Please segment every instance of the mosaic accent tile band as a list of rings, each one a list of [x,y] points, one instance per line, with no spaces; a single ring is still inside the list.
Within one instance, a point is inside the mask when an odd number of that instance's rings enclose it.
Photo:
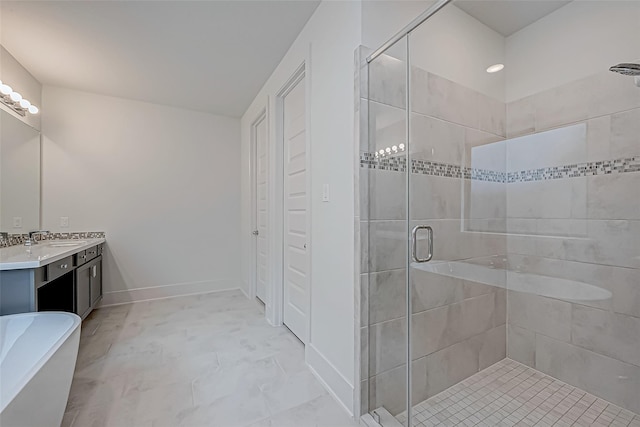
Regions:
[[[360,166],[364,168],[381,170],[385,170],[401,172],[406,172],[406,155],[404,154],[394,155],[382,158],[376,158],[374,153],[361,153],[360,158]]]
[[[453,426],[478,426],[483,427],[506,426],[536,426],[540,427],[559,426],[617,426],[640,427],[640,416],[526,366],[509,359],[505,359],[497,363],[450,388],[413,407],[414,427]],[[395,417],[402,423],[406,423],[406,412]]]
[[[548,180],[632,172],[640,172],[640,156],[634,157],[583,163],[511,172],[494,171],[485,169],[473,168],[426,160],[412,159],[411,164],[411,173],[419,174],[502,183],[510,183]],[[403,172],[406,171],[406,155],[395,157],[376,158],[372,153],[361,153],[359,165],[363,168]]]
[[[39,242],[41,241],[58,240],[73,240],[93,238],[106,238],[105,232],[70,232],[68,233],[51,233],[35,235],[34,239]],[[28,238],[28,234],[9,234],[8,239],[0,238],[0,247],[8,247],[23,244]]]

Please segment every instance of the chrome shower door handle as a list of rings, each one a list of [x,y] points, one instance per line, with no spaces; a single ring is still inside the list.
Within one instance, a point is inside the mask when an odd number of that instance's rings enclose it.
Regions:
[[[431,260],[433,256],[433,229],[429,226],[420,225],[413,228],[411,235],[412,235],[412,258],[415,262],[419,263],[423,263],[427,262]],[[419,230],[427,230],[428,248],[428,253],[426,258],[419,258],[417,254],[417,244],[418,240],[417,238],[417,234]]]

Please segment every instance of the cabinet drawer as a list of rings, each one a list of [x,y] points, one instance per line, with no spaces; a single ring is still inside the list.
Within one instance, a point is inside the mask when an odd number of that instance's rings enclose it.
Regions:
[[[48,282],[55,279],[73,270],[73,256],[69,256],[65,258],[47,265],[47,272],[46,276]]]
[[[98,246],[94,246],[86,250],[86,260],[89,261],[95,258],[99,255],[98,252]]]
[[[86,249],[75,254],[75,265],[78,266],[82,265],[87,262]]]

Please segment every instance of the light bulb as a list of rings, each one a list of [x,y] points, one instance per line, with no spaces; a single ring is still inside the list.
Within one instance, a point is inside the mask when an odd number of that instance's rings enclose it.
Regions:
[[[402,143],[400,144],[399,145],[399,149],[402,151],[404,151],[405,147],[406,146]]]
[[[388,146],[385,151],[387,152],[385,153],[390,153],[391,151],[391,150]]]
[[[22,100],[22,96],[20,93],[16,92],[12,92],[10,95],[10,99],[15,102],[18,102]]]
[[[29,100],[23,98],[19,103],[20,107],[24,109],[28,109],[31,105],[30,101],[27,101]]]
[[[392,145],[392,150],[397,153],[398,149],[398,148],[395,144],[393,147]]]
[[[0,93],[4,94],[2,95],[7,95],[11,94],[13,90],[12,89],[9,85],[5,84],[1,84],[3,85],[0,85]]]
[[[385,152],[382,148],[380,151],[379,149],[379,154],[384,155]]]
[[[34,114],[38,114],[39,110],[35,105],[30,105],[28,108],[29,113]]]

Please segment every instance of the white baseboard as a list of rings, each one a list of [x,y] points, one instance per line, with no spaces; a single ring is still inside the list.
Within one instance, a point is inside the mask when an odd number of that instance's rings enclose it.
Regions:
[[[354,413],[354,388],[344,376],[334,367],[332,363],[311,344],[306,344],[306,361],[314,375],[352,417]]]
[[[105,292],[100,307],[150,300],[215,292],[227,290],[239,289],[240,287],[238,282],[234,280],[218,280],[212,281],[192,282],[166,285],[154,287],[141,288],[110,292]]]

